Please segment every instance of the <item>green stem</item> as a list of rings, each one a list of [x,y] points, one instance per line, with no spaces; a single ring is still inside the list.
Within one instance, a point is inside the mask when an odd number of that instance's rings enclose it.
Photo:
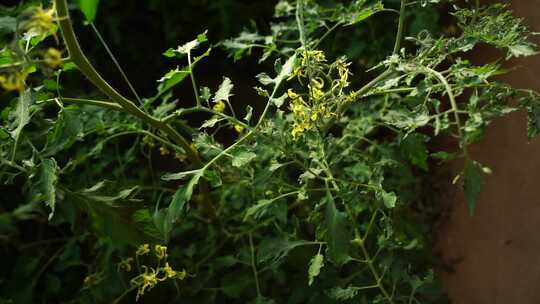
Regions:
[[[406,4],[406,0],[401,0],[401,5],[399,14],[398,26],[393,53],[394,55],[398,54],[399,50],[400,50],[404,27],[405,12]]]
[[[234,117],[225,114],[203,106],[197,107],[198,106],[190,108],[185,108],[181,109],[175,113],[171,114],[167,116],[162,119],[163,122],[167,123],[178,117],[194,113],[200,112],[204,112],[216,115],[221,117],[235,124],[241,125],[243,127],[250,130],[250,126]]]
[[[199,97],[199,92],[195,78],[193,71],[192,66],[191,52],[188,52],[187,56],[188,58],[188,62],[190,78],[192,83],[192,87],[194,92],[197,107],[199,107],[201,106],[200,95]]]
[[[299,39],[304,50],[306,50],[307,44],[305,33],[305,28],[303,12],[303,0],[297,0],[297,4],[295,16],[298,29],[299,33]]]
[[[122,112],[126,112],[125,109],[118,105],[119,104],[103,101],[86,99],[78,98],[73,98],[59,97],[61,98],[57,98],[60,102],[71,103],[83,105],[87,105],[96,106]],[[46,101],[50,101],[55,99],[48,99],[50,100],[44,100]]]
[[[468,152],[466,144],[464,141],[464,136],[462,131],[462,127],[461,120],[459,114],[459,109],[454,95],[451,87],[445,77],[440,73],[428,67],[424,67],[424,68],[428,74],[431,74],[436,77],[445,88],[447,94],[449,98],[456,125],[457,125],[457,131],[460,138],[461,144],[465,156],[468,160]]]
[[[184,149],[189,159],[198,167],[202,166],[202,162],[196,150],[192,147],[188,141],[169,125],[147,114],[139,108],[130,100],[126,98],[109,85],[95,69],[83,52],[76,37],[69,14],[66,0],[54,0],[58,22],[67,48],[72,61],[87,78],[102,92],[110,98],[127,112],[155,128],[163,132]]]
[[[143,104],[142,100],[137,93],[134,87],[119,63],[102,36],[98,30],[95,26],[93,22],[90,22],[90,25],[103,46],[111,59],[115,65],[126,83],[129,87],[132,92],[139,103],[141,105]]]
[[[258,297],[262,297],[258,276],[258,273],[256,265],[255,250],[252,237],[252,233],[249,233],[248,236],[251,253],[251,265],[254,277],[256,292]]]

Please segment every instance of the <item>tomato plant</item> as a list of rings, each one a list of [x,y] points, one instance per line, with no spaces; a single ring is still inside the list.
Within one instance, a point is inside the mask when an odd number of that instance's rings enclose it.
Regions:
[[[492,170],[471,158],[467,147],[480,140],[491,120],[520,109],[529,112],[529,137],[540,133],[539,95],[532,90],[516,89],[495,79],[507,70],[500,65],[511,58],[537,54],[528,30],[503,3],[481,6],[477,2],[458,5],[450,1],[435,0],[407,1],[356,0],[348,1],[282,0],[275,5],[274,21],[264,27],[249,26],[235,37],[212,42],[206,30],[187,42],[163,51],[164,58],[176,64],[158,80],[155,94],[140,96],[95,24],[99,0],[82,0],[71,5],[65,0],[55,0],[50,3],[30,2],[3,9],[0,24],[3,45],[0,55],[0,179],[1,183],[0,240],[6,260],[0,272],[0,303],[60,302],[87,303],[175,302],[182,303],[441,303],[446,300],[434,273],[437,260],[432,251],[431,222],[440,205],[434,177],[447,161],[462,160],[463,167],[453,183],[463,188],[472,215],[485,178]],[[235,93],[251,89],[224,75],[219,86],[208,85],[197,76],[198,68],[213,56],[216,49],[228,52],[227,64],[240,66],[242,61],[258,57],[257,100],[239,101]],[[108,82],[82,48],[74,25],[81,23],[96,33],[96,42],[103,47],[129,89],[126,95]],[[409,17],[430,7],[454,18],[446,32],[427,27]],[[489,64],[477,65],[465,58],[480,44],[498,48],[502,56]],[[377,41],[347,41],[346,32],[369,26],[381,36]],[[388,13],[393,19],[391,29],[368,22]],[[175,95],[187,88],[192,91],[193,103],[179,102]],[[440,149],[435,142],[449,138],[454,149]],[[387,35],[391,35],[393,47],[383,50]],[[365,59],[371,43],[380,49]],[[350,34],[350,39],[366,36]]]

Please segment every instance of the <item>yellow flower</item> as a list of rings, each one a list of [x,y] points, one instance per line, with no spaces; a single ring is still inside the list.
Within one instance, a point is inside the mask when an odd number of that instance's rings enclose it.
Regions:
[[[136,252],[136,255],[141,256],[148,254],[150,251],[150,249],[149,244],[143,244],[139,246]]]
[[[9,91],[16,91],[20,93],[25,90],[25,82],[27,75],[27,73],[21,72],[15,72],[6,76],[4,75],[0,75],[0,85],[4,90]]]
[[[167,147],[161,146],[159,150],[160,150],[160,155],[165,156],[165,155],[169,155],[170,153],[170,151],[166,148]]]
[[[62,52],[55,48],[49,48],[45,54],[44,56],[44,60],[46,64],[50,67],[54,69],[61,65],[62,63]]]
[[[118,271],[123,270],[127,272],[130,272],[132,269],[131,263],[133,262],[133,258],[130,257],[130,258],[125,259],[121,261],[118,265]]]
[[[235,131],[240,134],[243,133],[244,129],[244,127],[242,125],[236,124],[234,126]]]
[[[157,258],[161,260],[162,259],[166,257],[167,257],[167,247],[165,246],[159,245],[155,245],[154,250]]]
[[[167,278],[172,278],[176,277],[177,273],[176,271],[172,269],[168,263],[168,261],[163,268],[164,273],[165,271],[166,277]]]
[[[29,21],[24,26],[26,30],[30,31],[39,36],[53,34],[56,28],[54,17],[55,11],[54,5],[50,9],[44,10],[42,6],[36,7]]]
[[[220,113],[224,112],[225,108],[226,108],[226,104],[221,100],[219,101],[213,106],[213,110],[217,112],[221,112]]]
[[[159,281],[157,277],[157,271],[153,268],[149,268],[146,266],[142,266],[144,272],[130,281],[130,284],[135,287],[137,287],[136,301],[148,290],[152,289]]]

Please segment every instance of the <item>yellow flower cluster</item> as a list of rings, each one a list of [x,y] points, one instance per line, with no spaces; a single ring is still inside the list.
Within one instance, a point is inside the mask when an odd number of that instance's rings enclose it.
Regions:
[[[290,110],[292,111],[295,121],[291,133],[293,140],[297,140],[305,131],[313,129],[320,118],[327,118],[331,116],[331,114],[326,108],[324,104],[314,104],[310,106],[300,95],[289,89],[287,93],[289,98],[291,99],[290,106]],[[320,87],[313,86],[314,90],[310,90],[311,97],[314,99],[318,99],[324,95]]]
[[[326,62],[326,58],[324,52],[319,50],[313,50],[309,51],[304,51],[299,54],[301,58],[299,66],[295,68],[291,77],[292,78],[296,76],[300,81],[300,77],[301,78],[307,77],[306,67],[311,66],[314,64],[320,64]]]
[[[44,60],[46,64],[50,67],[54,69],[61,65],[62,63],[62,55],[61,51],[55,48],[48,48],[44,56]]]
[[[327,59],[322,51],[316,50],[307,51],[305,50],[300,53],[300,62],[299,66],[295,68],[292,78],[296,77],[302,86],[307,81],[307,94],[301,95],[291,90],[287,91],[290,99],[289,107],[292,112],[294,119],[294,124],[291,132],[293,140],[297,140],[305,132],[314,128],[324,120],[329,118],[333,115],[335,115],[334,111],[339,108],[339,104],[348,102],[356,96],[348,95],[342,91],[349,86],[349,78],[350,74],[349,67],[350,63],[341,58],[331,63],[326,63]]]
[[[220,100],[213,106],[213,109],[214,111],[219,112],[221,113],[225,111],[226,105],[224,101]]]
[[[6,91],[16,91],[20,93],[25,90],[25,81],[28,74],[24,72],[20,72],[19,71],[6,75],[0,75],[0,86]]]
[[[171,279],[178,279],[182,280],[186,278],[187,274],[185,270],[179,271],[173,269],[169,264],[167,260],[168,255],[167,252],[167,247],[162,245],[154,245],[153,250],[154,256],[157,261],[157,265],[154,267],[143,265],[139,267],[139,257],[146,256],[150,254],[152,250],[149,244],[142,244],[137,249],[135,253],[136,255],[137,267],[139,270],[139,274],[130,280],[130,284],[132,287],[137,289],[136,301],[148,291],[154,287],[159,283]],[[121,261],[118,265],[118,269],[130,272],[132,269],[133,258],[128,258]]]
[[[52,34],[56,31],[55,18],[55,8],[54,6],[49,9],[45,10],[40,6],[33,8],[33,13],[29,19],[24,26],[25,29],[34,34],[38,36],[46,36]]]

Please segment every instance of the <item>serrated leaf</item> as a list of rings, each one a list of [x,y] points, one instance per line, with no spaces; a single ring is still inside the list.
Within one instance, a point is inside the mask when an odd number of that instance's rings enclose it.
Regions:
[[[99,4],[99,0],[79,0],[79,6],[85,17],[88,22],[93,22],[97,13],[97,9]]]
[[[310,261],[308,272],[308,276],[309,282],[308,280],[308,285],[311,286],[314,281],[314,280],[320,273],[320,271],[324,265],[324,257],[321,253],[317,253]]]
[[[200,129],[211,128],[215,126],[215,124],[224,119],[216,115],[214,116],[213,116],[209,119],[205,120],[203,124],[198,128]]]
[[[233,154],[232,163],[233,166],[238,168],[242,167],[246,165],[253,160],[257,156],[255,153],[247,151],[243,151],[239,153],[234,155]]]
[[[327,250],[329,259],[338,265],[344,264],[349,258],[348,250],[349,248],[350,235],[347,229],[347,218],[346,214],[337,210],[333,199],[329,194],[326,198],[325,224],[327,231]]]
[[[190,73],[190,67],[188,66],[182,68],[178,67],[177,68],[166,73],[163,77],[157,81],[161,83],[158,86],[158,93],[152,99],[156,99],[164,93],[171,89],[182,82]],[[205,57],[207,57],[210,53],[211,49],[209,49],[200,56],[194,58],[193,62],[192,62],[191,66],[191,70],[193,70],[197,63]]]
[[[354,14],[353,19],[346,25],[352,25],[363,21],[370,17],[378,12],[383,11],[384,9],[382,2],[378,2],[368,7],[364,8],[358,12]]]
[[[78,107],[74,106],[70,106],[62,109],[59,113],[53,129],[47,136],[47,152],[51,154],[58,153],[56,152],[70,148],[82,135],[83,126],[81,118],[82,113]]]
[[[233,96],[232,95],[231,92],[234,86],[231,81],[228,77],[223,77],[223,80],[213,98],[213,102],[224,101],[229,101],[229,97]]]
[[[463,188],[468,205],[470,215],[474,215],[475,209],[482,189],[483,179],[483,173],[482,166],[477,162],[471,160],[467,160],[465,166],[463,174]]]
[[[292,73],[296,59],[296,54],[287,59],[287,61],[281,66],[277,60],[276,63],[276,69],[280,71],[275,78],[271,78],[267,73],[261,73],[256,76],[261,84],[266,85],[274,84],[274,86],[278,85]]]
[[[30,110],[29,110],[31,102],[31,96],[30,89],[28,89],[21,93],[14,113],[15,119],[13,125],[14,129],[10,133],[15,142],[18,142],[20,136],[24,127],[29,123],[30,119]]]
[[[538,53],[531,44],[518,44],[516,45],[511,45],[507,48],[509,48],[509,52],[515,57],[521,57],[521,56],[525,57],[534,55],[538,54]]]
[[[353,299],[356,296],[360,290],[360,288],[354,287],[340,288],[342,287],[336,287],[331,289],[327,292],[327,293],[330,298],[340,301],[344,301]]]
[[[148,209],[139,209],[132,214],[132,219],[142,232],[151,237],[157,239],[163,239],[163,235],[159,229],[155,225],[151,214]]]
[[[33,199],[39,202],[44,202],[51,210],[47,219],[51,220],[54,215],[56,204],[56,187],[58,180],[58,171],[59,169],[56,162],[53,158],[48,159],[44,159],[37,168],[36,177],[35,175],[36,182],[33,186],[33,191],[34,195]]]
[[[311,243],[304,241],[291,241],[286,238],[277,237],[279,238],[266,238],[259,244],[258,249],[257,261],[260,263],[268,263],[272,265],[279,263],[282,259],[286,257],[290,251],[299,246],[306,245]]]

